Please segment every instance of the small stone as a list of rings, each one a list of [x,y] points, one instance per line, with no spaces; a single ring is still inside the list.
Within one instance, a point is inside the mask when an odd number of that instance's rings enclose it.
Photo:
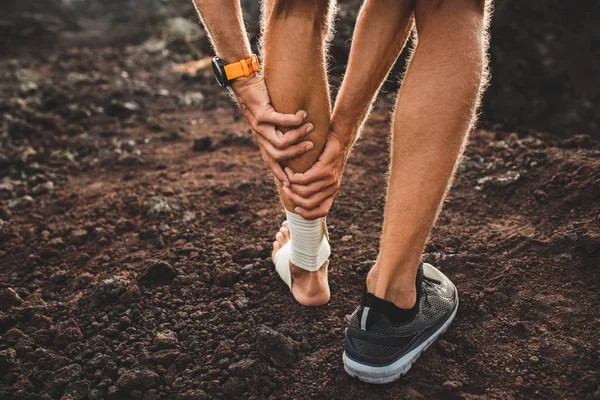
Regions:
[[[177,273],[170,263],[162,260],[150,260],[147,265],[146,270],[142,277],[142,279],[148,282],[153,283],[168,283],[175,277]]]
[[[67,384],[68,383],[73,382],[79,379],[83,371],[80,365],[76,364],[70,364],[60,369],[55,373],[54,378],[54,382],[59,385]]]
[[[156,334],[153,340],[153,344],[156,349],[159,350],[176,348],[178,345],[178,340],[177,335],[174,331],[167,330],[166,331],[160,332]]]
[[[64,348],[72,343],[80,341],[84,337],[77,323],[73,318],[68,320],[57,324],[53,332],[55,336],[54,345],[59,348]]]
[[[130,281],[124,278],[117,276],[112,277],[104,280],[95,286],[92,294],[93,304],[96,305],[101,305],[106,303],[110,303],[116,300],[127,291]]]
[[[194,140],[192,150],[198,152],[205,152],[213,150],[214,146],[211,138],[207,136],[204,137],[195,139]]]
[[[196,106],[201,104],[204,102],[205,96],[200,92],[187,92],[178,96],[178,100],[180,105],[189,106]]]
[[[68,240],[70,244],[74,244],[79,245],[85,243],[86,237],[87,239],[88,234],[87,230],[83,229],[76,229],[70,232]]]
[[[0,350],[0,376],[6,375],[16,363],[16,353],[14,349],[10,348],[5,350]]]
[[[251,244],[243,247],[237,251],[234,255],[233,260],[238,263],[247,261],[251,261],[257,258],[263,258],[267,252],[265,248],[261,246],[255,244]]]
[[[209,398],[207,394],[202,390],[190,390],[183,393],[178,394],[175,399],[178,400],[206,400]]]
[[[117,382],[118,387],[123,390],[147,390],[152,388],[156,386],[156,382],[159,376],[154,372],[147,369],[142,369],[140,370],[133,370],[125,371],[119,378]]]
[[[264,325],[261,325],[258,332],[257,339],[257,349],[260,354],[268,359],[277,367],[284,367],[292,364],[297,360],[298,347],[297,343],[290,338]]]
[[[239,361],[228,366],[228,370],[232,375],[236,376],[247,377],[251,377],[261,375],[264,370],[264,365],[257,360],[253,359],[243,359]]]
[[[452,381],[448,380],[443,383],[443,388],[447,389],[448,390],[456,390],[460,389],[463,385],[463,383],[458,381]]]
[[[217,347],[214,352],[214,358],[218,360],[224,358],[229,357],[234,355],[235,342],[234,341],[230,339],[226,339],[226,340],[221,341],[219,345]]]
[[[40,195],[54,190],[54,184],[51,180],[46,182],[42,183],[33,187],[31,191],[32,195]]]
[[[535,364],[536,364],[540,361],[538,357],[534,355],[533,354],[530,358],[529,356],[529,361]]]
[[[148,200],[147,204],[146,202],[147,215],[151,217],[156,217],[162,215],[170,215],[179,209],[179,205],[162,197],[156,196]]]
[[[231,398],[237,398],[241,397],[246,390],[246,386],[243,378],[237,377],[232,377],[226,382],[222,385],[222,389],[223,393]]]
[[[176,349],[168,349],[166,350],[157,351],[153,356],[154,359],[157,363],[166,367],[172,364],[178,357],[182,353]]]
[[[220,286],[225,287],[229,287],[233,286],[233,284],[239,280],[240,276],[239,272],[229,267],[223,266],[218,266],[213,270],[212,277],[215,283]]]
[[[6,288],[1,290],[0,291],[0,310],[6,311],[12,307],[21,305],[24,301],[16,292],[13,288]]]

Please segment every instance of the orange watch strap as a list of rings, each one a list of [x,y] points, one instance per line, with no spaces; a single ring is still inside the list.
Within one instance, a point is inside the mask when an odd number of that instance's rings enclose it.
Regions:
[[[257,55],[253,55],[249,58],[244,60],[240,60],[239,62],[225,65],[224,68],[227,80],[232,80],[244,76],[248,76],[254,72],[259,72],[260,68]]]

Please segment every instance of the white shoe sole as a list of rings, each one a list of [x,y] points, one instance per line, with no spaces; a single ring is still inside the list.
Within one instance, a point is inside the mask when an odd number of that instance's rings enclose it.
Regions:
[[[458,309],[458,296],[457,303],[454,311],[445,323],[432,335],[424,342],[401,358],[393,363],[388,365],[379,367],[366,365],[353,360],[348,357],[344,351],[343,356],[344,369],[350,376],[355,377],[364,382],[375,384],[384,384],[392,382],[398,379],[409,371],[412,365],[419,357],[437,338],[447,330],[455,317]]]

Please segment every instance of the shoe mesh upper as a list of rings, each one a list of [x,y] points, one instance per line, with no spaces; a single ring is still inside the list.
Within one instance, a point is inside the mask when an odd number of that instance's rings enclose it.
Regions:
[[[408,336],[424,330],[442,321],[454,309],[456,301],[455,293],[456,289],[453,283],[443,274],[430,264],[423,264],[423,272],[422,291],[417,315],[411,320],[399,325],[393,325],[389,319],[382,315],[375,322],[368,326],[368,332],[386,336]],[[389,346],[377,345],[352,337],[352,343],[358,353],[366,356],[378,358],[388,356],[400,349]],[[360,328],[359,320],[361,307],[359,307],[352,315],[349,321],[350,326]],[[438,281],[439,283],[430,281]]]

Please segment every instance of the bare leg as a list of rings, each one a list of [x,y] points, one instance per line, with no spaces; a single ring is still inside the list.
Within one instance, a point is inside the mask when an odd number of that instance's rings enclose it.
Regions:
[[[300,109],[307,110],[307,122],[314,124],[314,130],[306,138],[314,143],[313,150],[284,164],[296,172],[303,172],[312,166],[322,151],[328,135],[330,120],[330,102],[325,60],[326,42],[330,27],[331,12],[333,6],[329,0],[267,0],[265,6],[264,35],[264,73],[273,106],[279,112],[295,112]],[[290,263],[293,280],[292,292],[297,300],[303,305],[317,305],[326,303],[330,297],[326,266],[312,273],[297,267]],[[274,242],[274,255],[289,239],[289,231],[284,223]],[[295,207],[286,197],[279,186],[279,192],[286,210],[293,211]]]
[[[466,135],[472,127],[477,106],[485,81],[487,39],[486,34],[487,25],[484,0],[416,0],[415,14],[418,43],[398,96],[392,129],[393,135],[390,175],[380,251],[375,265],[368,275],[367,284],[369,292],[393,302],[399,307],[410,308],[415,304],[416,296],[415,280],[420,257],[431,229],[436,219],[464,145]]]

